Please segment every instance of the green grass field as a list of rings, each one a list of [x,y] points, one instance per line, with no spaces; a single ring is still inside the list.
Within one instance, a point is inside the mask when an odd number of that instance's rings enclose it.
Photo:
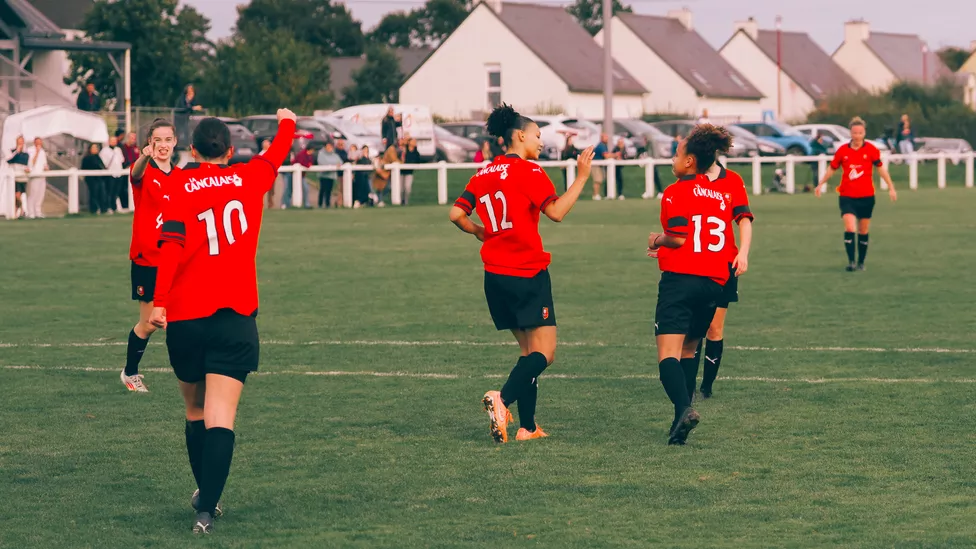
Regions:
[[[496,447],[490,440],[479,399],[485,390],[499,387],[518,354],[509,334],[494,332],[485,306],[477,242],[449,225],[446,207],[271,212],[265,219],[260,254],[262,373],[249,378],[238,418],[236,455],[223,500],[228,512],[207,540],[192,539],[188,501],[193,482],[184,451],[182,402],[167,363],[163,334],[155,336],[142,362],[150,394],[128,394],[118,381],[126,337],[136,315],[128,283],[129,216],[0,223],[0,548],[376,547],[974,547],[976,413],[972,305],[975,301],[972,205],[976,196],[955,178],[947,190],[903,191],[896,205],[879,196],[867,273],[846,273],[836,195],[819,201],[808,195],[755,197],[756,233],[750,272],[740,282],[742,301],[729,312],[724,360],[714,399],[699,404],[703,420],[684,448],[664,445],[672,411],[658,379],[652,325],[658,273],[656,262],[645,257],[646,233],[656,227],[658,201],[584,202],[560,226],[543,220],[541,232],[554,259],[551,269],[562,339],[556,362],[542,378],[538,418],[551,438]]]

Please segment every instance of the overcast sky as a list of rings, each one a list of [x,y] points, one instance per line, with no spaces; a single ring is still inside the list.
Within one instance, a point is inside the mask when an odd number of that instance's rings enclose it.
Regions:
[[[968,48],[971,40],[976,40],[976,1],[972,0],[680,0],[621,0],[625,4],[630,4],[636,13],[664,15],[668,10],[687,6],[693,11],[695,28],[717,49],[731,36],[734,21],[754,16],[763,28],[773,28],[776,14],[783,16],[783,30],[806,31],[830,54],[843,42],[843,22],[850,19],[863,18],[877,31],[918,34],[934,48],[950,45]],[[212,20],[211,38],[217,39],[229,35],[236,20],[236,5],[247,4],[247,0],[181,0],[183,4],[193,5]],[[411,9],[424,3],[407,0],[350,0],[345,2],[367,30],[376,24],[386,12]],[[554,0],[537,0],[541,3],[562,3]]]

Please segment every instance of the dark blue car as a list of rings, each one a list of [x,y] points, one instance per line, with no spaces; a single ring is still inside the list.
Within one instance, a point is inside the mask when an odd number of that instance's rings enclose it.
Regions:
[[[810,138],[786,124],[779,122],[774,121],[770,122],[746,123],[733,124],[749,131],[757,136],[774,142],[785,148],[788,155],[811,156],[812,152]]]

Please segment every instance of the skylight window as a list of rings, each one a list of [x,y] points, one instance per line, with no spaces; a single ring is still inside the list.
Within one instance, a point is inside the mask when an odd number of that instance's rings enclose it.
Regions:
[[[746,89],[747,87],[743,80],[736,75],[735,73],[729,72],[729,76],[733,82],[741,88]]]
[[[814,92],[818,95],[823,95],[823,90],[815,83],[811,83],[811,87]]]
[[[707,80],[696,70],[692,69],[691,72],[692,75],[698,82],[707,87],[711,87]]]

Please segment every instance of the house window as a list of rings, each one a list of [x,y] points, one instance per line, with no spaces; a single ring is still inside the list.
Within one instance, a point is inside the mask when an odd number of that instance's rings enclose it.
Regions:
[[[698,82],[707,87],[710,88],[711,86],[705,78],[696,70],[692,69],[691,72],[692,75]]]
[[[501,69],[499,64],[486,64],[487,80],[487,105],[489,111],[500,105],[502,101],[501,94]]]
[[[729,72],[729,75],[732,81],[742,89],[746,89],[746,85],[745,84],[735,73]]]

